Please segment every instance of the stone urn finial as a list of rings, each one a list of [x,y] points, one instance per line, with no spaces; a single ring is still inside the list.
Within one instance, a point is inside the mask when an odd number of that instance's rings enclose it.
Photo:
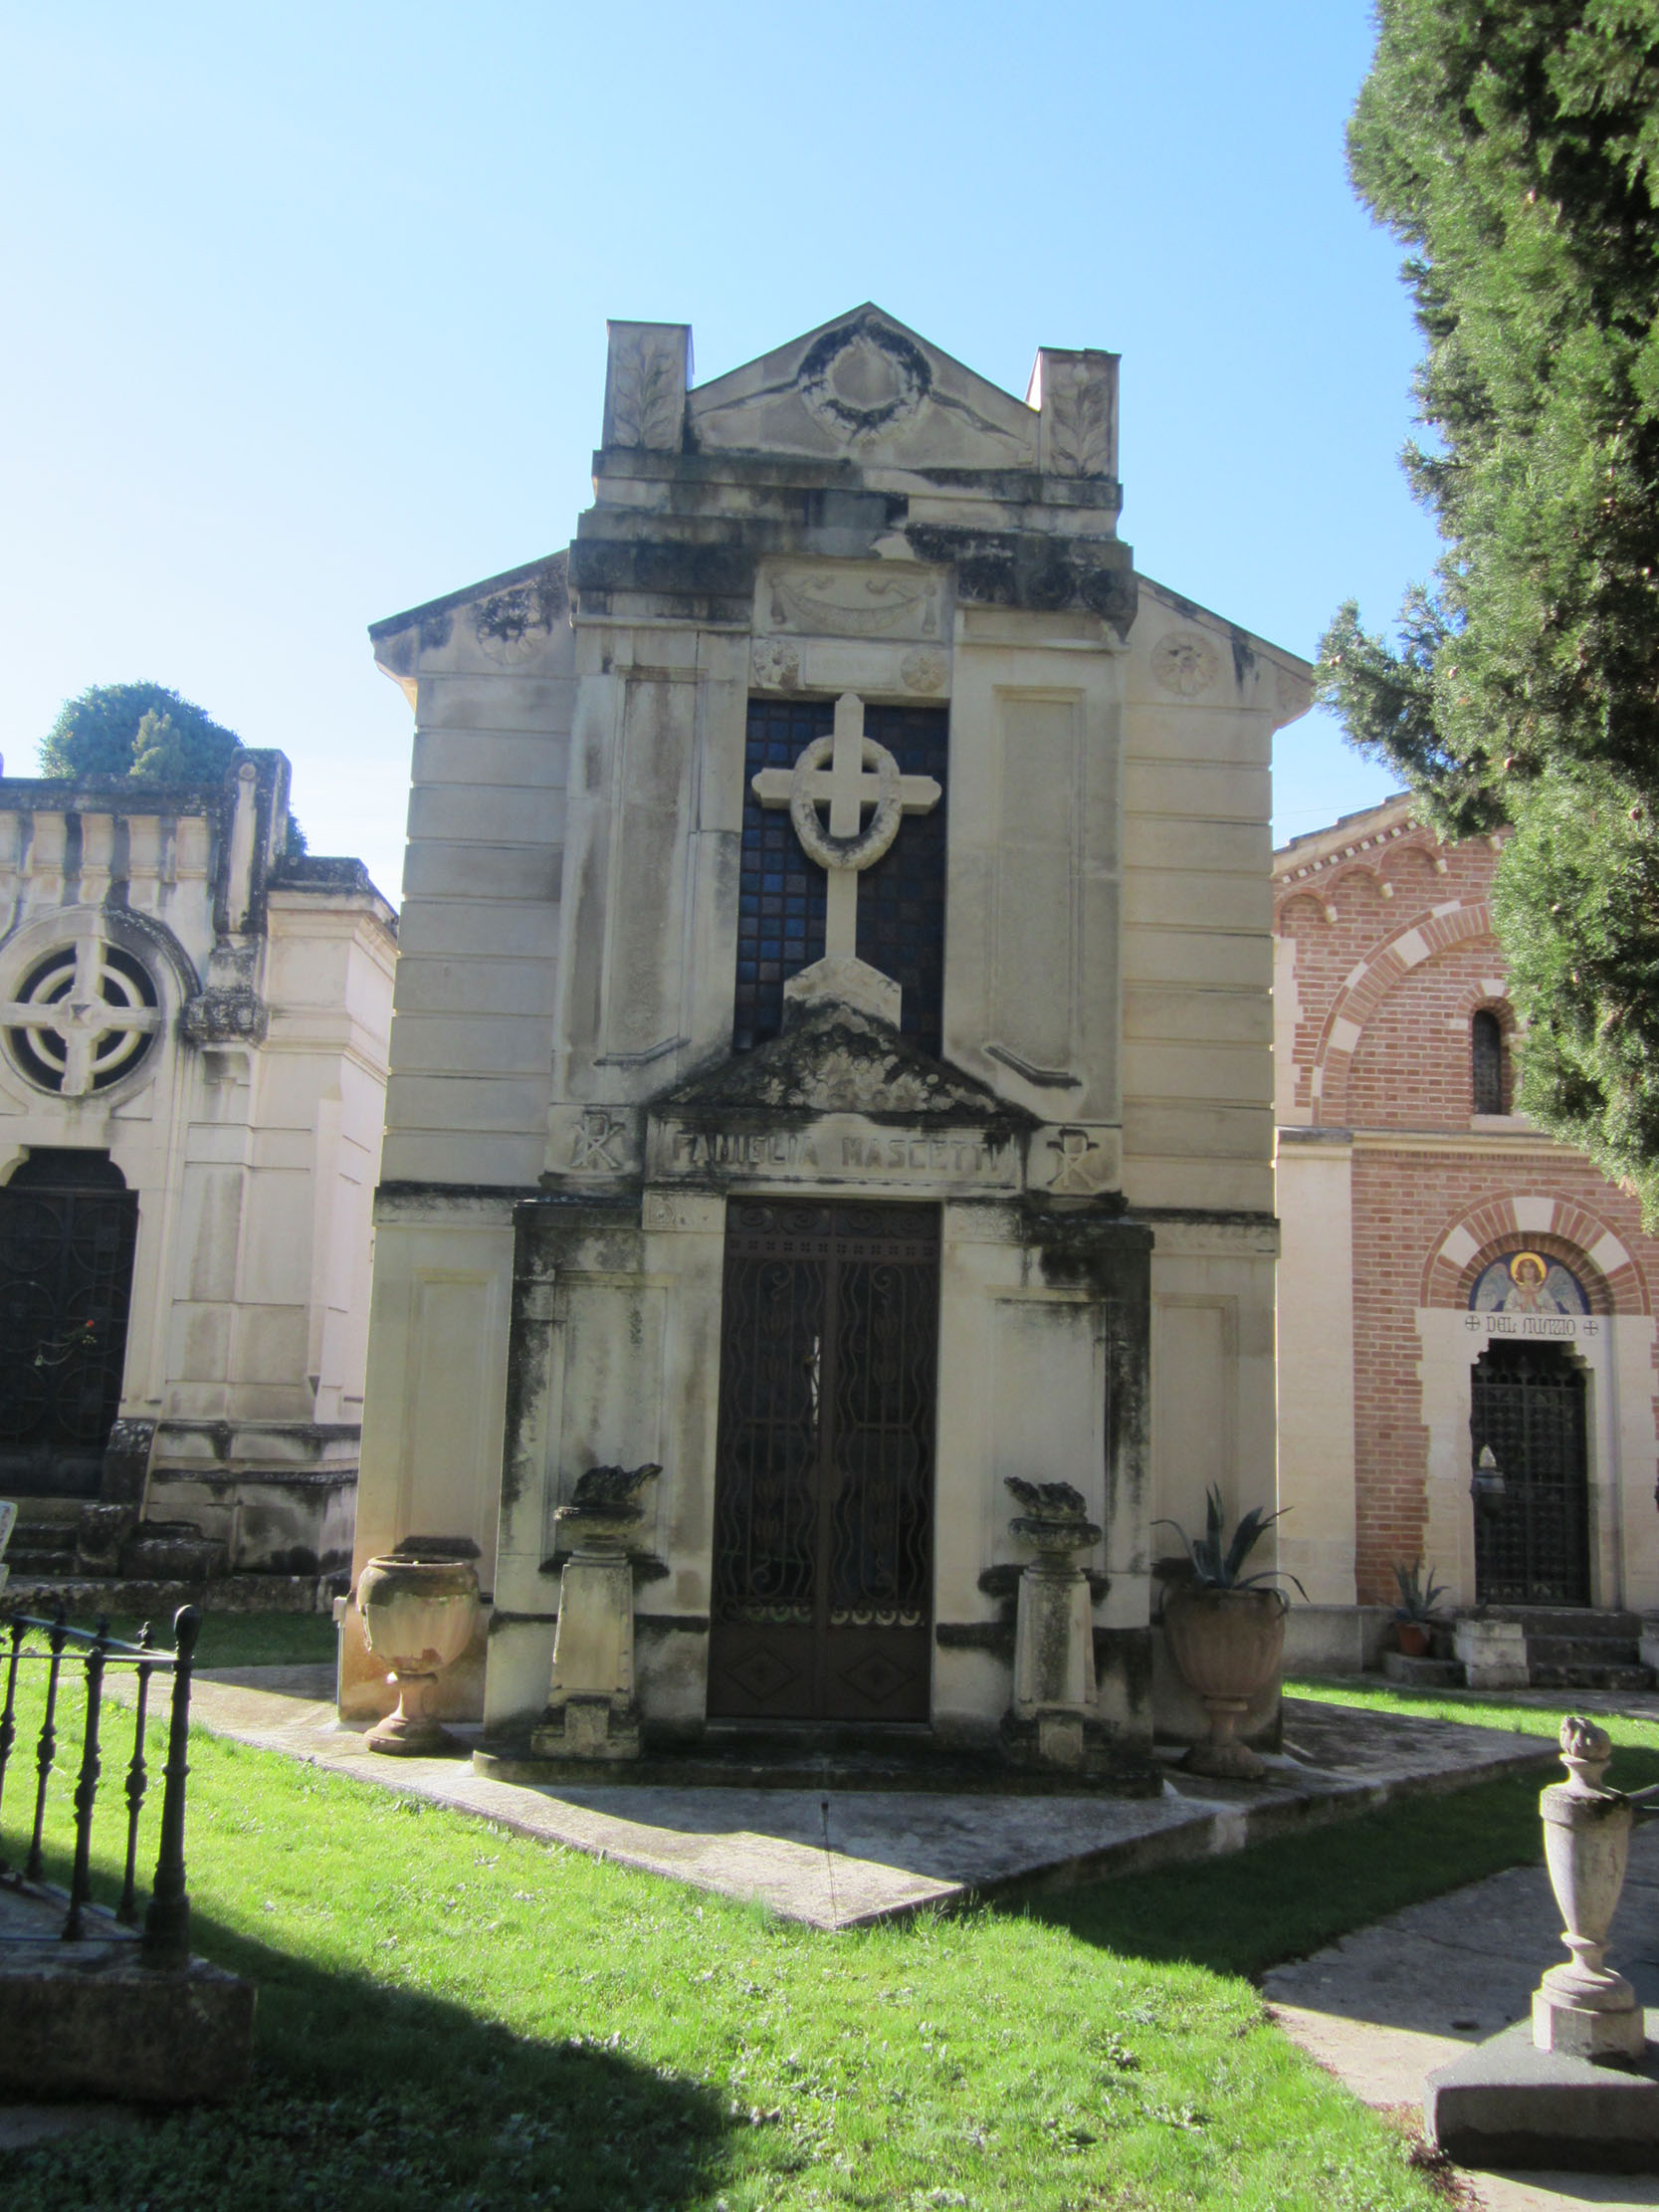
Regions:
[[[1092,1592],[1077,1556],[1099,1542],[1103,1529],[1089,1518],[1083,1493],[1066,1481],[1036,1482],[1009,1475],[1004,1486],[1022,1509],[1010,1522],[1011,1533],[1036,1554],[1021,1573],[1017,1598],[1013,1702],[1002,1726],[1005,1746],[1017,1763],[1081,1770],[1100,1754],[1101,1736],[1093,1646]]]
[[[637,1493],[663,1470],[656,1462],[629,1469],[618,1465],[591,1466],[576,1479],[570,1502],[554,1513],[555,1534],[568,1553],[562,1568],[548,1707],[531,1734],[531,1748],[538,1756],[600,1760],[637,1758],[641,1740],[635,1699],[633,1583],[627,1543],[644,1515]]]
[[[1569,1962],[1548,1969],[1533,1999],[1533,2042],[1539,2050],[1561,2052],[1596,2063],[1623,2063],[1641,2057],[1645,2041],[1644,2015],[1628,1980],[1604,1964],[1607,1934],[1621,1893],[1636,1806],[1625,1793],[1603,1787],[1601,1779],[1611,1755],[1610,1737],[1598,1724],[1576,1714],[1562,1720],[1558,1741],[1570,1780],[1546,1787],[1540,1799],[1548,1873],[1563,1921],[1562,1941],[1572,1955]]]
[[[644,1516],[639,1494],[647,1482],[663,1472],[659,1463],[647,1463],[631,1469],[616,1465],[592,1466],[578,1476],[569,1503],[557,1509],[554,1517],[557,1536],[575,1551],[611,1551],[623,1545]]]
[[[1064,1481],[1040,1483],[1009,1475],[1004,1485],[1023,1510],[1010,1521],[1011,1532],[1045,1558],[1069,1559],[1072,1554],[1099,1542],[1103,1530],[1088,1518],[1086,1500],[1076,1487]]]

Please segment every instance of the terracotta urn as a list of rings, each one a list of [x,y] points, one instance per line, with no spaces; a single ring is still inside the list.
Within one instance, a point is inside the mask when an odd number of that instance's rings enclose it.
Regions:
[[[394,1554],[369,1560],[358,1579],[356,1600],[369,1650],[387,1668],[400,1693],[397,1708],[367,1734],[368,1748],[393,1755],[421,1755],[453,1747],[455,1741],[430,1712],[438,1676],[466,1651],[474,1632],[479,1606],[479,1584],[475,1565],[461,1558],[406,1557]]]
[[[1428,1655],[1430,1648],[1430,1633],[1422,1624],[1413,1622],[1398,1622],[1395,1628],[1395,1638],[1398,1651],[1405,1657],[1420,1658]]]
[[[1182,1763],[1193,1772],[1228,1779],[1259,1780],[1266,1772],[1265,1762],[1235,1736],[1252,1699],[1273,1679],[1282,1659],[1288,1599],[1275,1587],[1230,1588],[1188,1584],[1175,1587],[1164,1601],[1163,1624],[1168,1648],[1183,1681],[1203,1700],[1210,1723],[1210,1737],[1190,1749]]]

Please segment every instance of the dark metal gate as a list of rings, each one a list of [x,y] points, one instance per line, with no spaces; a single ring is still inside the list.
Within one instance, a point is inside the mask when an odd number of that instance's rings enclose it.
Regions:
[[[1476,1597],[1479,1604],[1588,1606],[1590,1595],[1584,1378],[1558,1347],[1493,1343],[1473,1369],[1471,1429],[1474,1460],[1489,1446],[1504,1482],[1502,1499],[1476,1507]]]
[[[938,1217],[934,1208],[734,1203],[729,1207],[726,1260],[709,1701],[710,1717],[926,1722],[930,1715],[932,1543],[938,1283]]]
[[[0,1495],[96,1497],[101,1487],[104,1449],[120,1403],[138,1203],[104,1153],[41,1149],[32,1152],[0,1193]]]

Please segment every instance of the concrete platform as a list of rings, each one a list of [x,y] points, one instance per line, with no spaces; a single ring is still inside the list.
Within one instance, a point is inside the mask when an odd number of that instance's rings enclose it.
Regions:
[[[1353,1816],[1411,1793],[1456,1789],[1518,1770],[1547,1778],[1558,1765],[1549,1741],[1292,1700],[1285,1707],[1285,1746],[1262,1785],[1231,1785],[1185,1777],[1166,1765],[1157,1797],[1021,1796],[815,1786],[809,1789],[626,1784],[596,1777],[583,1786],[513,1781],[475,1771],[470,1757],[398,1760],[367,1751],[360,1728],[341,1726],[331,1705],[332,1673],[325,1666],[212,1670],[196,1677],[193,1721],[239,1740],[502,1824],[513,1831],[737,1898],[759,1901],[784,1916],[825,1929],[849,1928],[1023,1887],[1054,1886],[1231,1851],[1273,1835]]]
[[[99,1906],[86,1907],[85,1939],[66,1943],[62,1937],[67,1901],[63,1891],[7,1878],[0,1885],[0,2096],[39,2099],[118,2099],[127,2104],[228,2100],[246,2083],[251,2065],[256,1992],[248,1982],[198,1958],[176,1968],[143,1964],[138,1934]]]
[[[1592,2065],[1583,2060],[1535,2049],[1530,2022],[1522,2021],[1428,2075],[1423,2098],[1428,2137],[1461,2164],[1482,2167],[1535,2168],[1650,2173],[1659,2171],[1659,2013],[1647,2012],[1647,2051],[1640,2065],[1629,2068]]]

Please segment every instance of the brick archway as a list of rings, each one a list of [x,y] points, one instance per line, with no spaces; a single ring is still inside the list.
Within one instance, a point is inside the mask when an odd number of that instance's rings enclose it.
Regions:
[[[1415,968],[1457,946],[1493,934],[1490,907],[1484,900],[1451,906],[1445,911],[1418,918],[1398,931],[1357,966],[1339,991],[1324,1023],[1310,1079],[1313,1117],[1316,1124],[1341,1125],[1346,1122],[1349,1073],[1365,1024],[1392,989]]]
[[[1564,1261],[1583,1282],[1594,1312],[1644,1314],[1652,1311],[1647,1284],[1624,1242],[1607,1222],[1579,1202],[1545,1193],[1497,1195],[1465,1210],[1443,1232],[1423,1269],[1419,1298],[1420,1306],[1462,1309],[1481,1270],[1504,1249],[1524,1242]]]

